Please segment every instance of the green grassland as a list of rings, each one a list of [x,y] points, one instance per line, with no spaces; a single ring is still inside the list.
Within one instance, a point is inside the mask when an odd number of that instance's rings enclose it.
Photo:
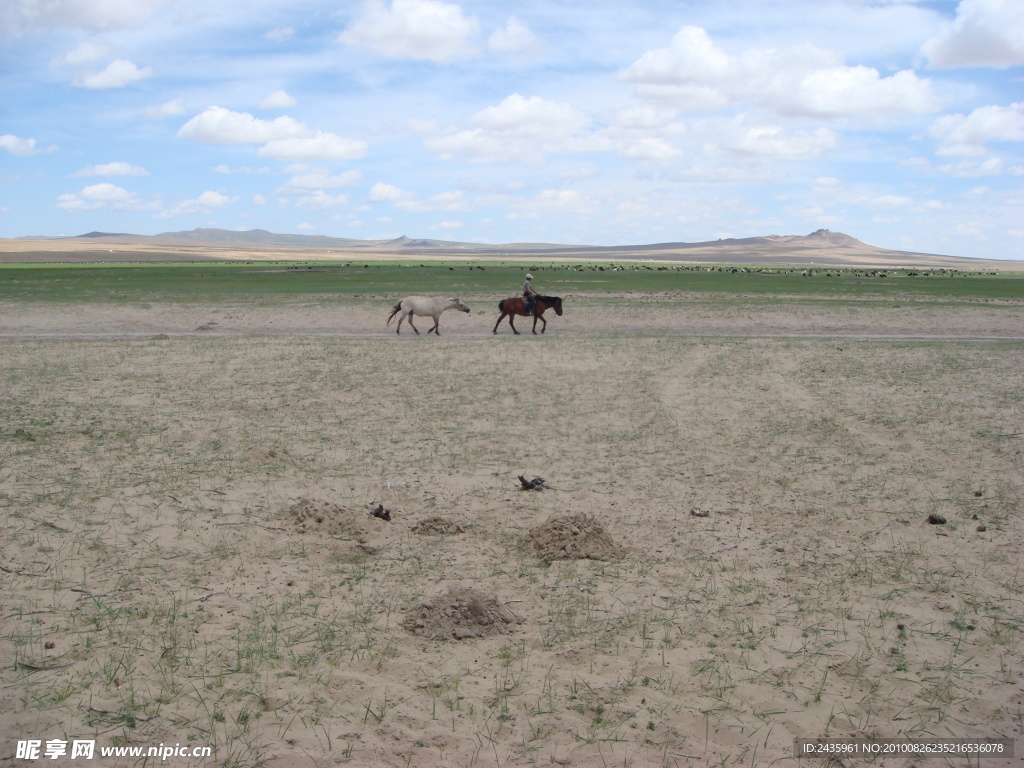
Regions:
[[[837,298],[922,298],[960,300],[1024,298],[1024,273],[980,271],[764,266],[729,266],[622,263],[533,263],[527,260],[518,263],[416,262],[321,263],[289,262],[266,263],[48,264],[0,264],[0,298],[40,301],[135,302],[253,298],[266,299],[300,297],[431,294],[466,295],[510,295],[516,293],[526,270],[535,273],[538,291],[549,295],[648,293],[729,293],[750,295]]]

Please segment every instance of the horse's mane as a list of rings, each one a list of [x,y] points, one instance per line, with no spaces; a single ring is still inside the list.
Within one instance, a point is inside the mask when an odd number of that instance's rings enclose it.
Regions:
[[[549,304],[554,304],[562,300],[560,297],[538,295],[537,298],[539,300]]]

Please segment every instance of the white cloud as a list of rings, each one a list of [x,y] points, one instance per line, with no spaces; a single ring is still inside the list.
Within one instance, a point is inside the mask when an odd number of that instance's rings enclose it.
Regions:
[[[642,160],[667,160],[679,157],[683,152],[666,140],[654,137],[633,140],[626,143],[619,151],[620,156],[631,159]]]
[[[329,132],[317,131],[314,135],[308,138],[298,138],[280,139],[269,141],[256,152],[261,157],[286,160],[329,160],[354,159],[364,157],[367,151],[367,142],[345,138]]]
[[[812,131],[803,131],[787,132],[778,126],[756,126],[743,129],[734,137],[725,141],[724,148],[736,154],[787,159],[809,159],[819,156],[823,151],[836,147],[837,141],[836,133],[827,128],[822,127]]]
[[[331,174],[326,171],[315,169],[297,174],[287,181],[277,192],[281,194],[297,194],[306,193],[312,190],[319,190],[349,188],[356,186],[362,182],[363,174],[357,170],[350,170],[340,174]]]
[[[780,170],[752,163],[730,163],[707,165],[684,164],[664,170],[660,176],[667,181],[716,184],[771,184],[781,182],[786,175]]]
[[[612,125],[619,128],[635,130],[645,130],[662,129],[672,123],[675,117],[675,110],[660,108],[648,105],[633,106],[619,110],[612,119]]]
[[[907,157],[899,160],[897,164],[902,167],[926,169],[931,165],[930,161],[926,158],[922,157]]]
[[[296,99],[283,90],[278,90],[265,97],[258,105],[264,109],[275,109],[292,107],[297,105]]]
[[[151,209],[155,209],[155,204],[145,204],[141,202],[136,194],[116,185],[106,182],[84,187],[80,192],[63,194],[58,197],[56,207],[71,212],[79,212],[103,209],[108,209],[122,211],[135,211]]]
[[[346,194],[331,195],[321,190],[317,190],[309,194],[304,195],[296,199],[295,203],[295,207],[308,210],[328,210],[347,206],[348,202],[348,198]]]
[[[266,166],[255,168],[248,166],[241,166],[237,168],[232,168],[224,164],[219,164],[211,169],[220,174],[237,174],[241,173],[248,174],[264,174],[269,172],[270,168]]]
[[[46,153],[57,151],[58,147],[56,145],[52,145],[44,150],[36,147],[36,139],[30,138],[21,138],[11,134],[0,135],[0,148],[16,156],[30,156],[46,152]]]
[[[768,49],[748,49],[737,55],[731,55],[716,46],[703,28],[688,26],[681,29],[673,38],[669,47],[647,51],[632,64],[620,72],[620,79],[635,84],[637,96],[692,111],[711,111],[746,102],[754,103],[782,114],[822,117],[835,117],[851,115],[882,115],[929,112],[938,108],[938,101],[928,80],[919,78],[912,71],[904,70],[886,78],[869,66],[845,66],[838,53],[805,43],[786,50]]]
[[[98,90],[124,87],[131,83],[151,76],[153,71],[150,67],[139,68],[132,62],[128,60],[115,60],[104,69],[99,72],[75,79],[74,85],[81,87]]]
[[[466,212],[473,209],[474,205],[464,198],[464,193],[460,190],[436,193],[421,200],[415,199],[403,199],[395,202],[395,207],[401,210],[413,212]]]
[[[369,49],[391,57],[406,59],[423,59],[441,62],[474,54],[476,50],[474,39],[478,33],[478,23],[474,17],[466,17],[458,5],[437,0],[393,0],[390,7],[380,0],[370,0],[361,14],[338,36],[338,41],[351,46]]]
[[[56,65],[64,65],[74,67],[80,67],[108,57],[113,53],[113,49],[108,45],[91,40],[85,40],[62,57],[58,57],[51,62]]]
[[[854,204],[859,206],[877,210],[886,210],[906,207],[914,203],[912,198],[906,196],[890,195],[881,195],[873,198],[859,198],[853,201]]]
[[[166,0],[20,0],[14,4],[14,18],[24,23],[53,23],[67,26],[82,27],[99,31],[111,29],[124,29],[136,27],[147,21]]]
[[[364,141],[348,139],[329,132],[314,130],[288,116],[281,116],[270,121],[257,118],[248,113],[235,112],[218,106],[211,106],[185,123],[178,131],[178,137],[203,143],[220,144],[260,143],[264,145],[256,152],[260,157],[298,161],[311,160],[353,159],[365,156],[368,147]]]
[[[1002,158],[996,157],[990,157],[984,160],[976,159],[965,159],[955,163],[940,166],[939,170],[948,175],[956,177],[974,177],[1000,175],[1024,175],[1024,166],[1008,166]]]
[[[395,186],[377,181],[371,188],[368,199],[372,202],[395,202],[412,198],[413,194]]]
[[[542,191],[534,197],[522,201],[521,207],[529,213],[525,215],[549,213],[574,214],[580,215],[596,213],[600,207],[597,201],[574,190],[560,190],[548,189]]]
[[[412,118],[406,121],[405,125],[408,130],[415,133],[427,133],[436,131],[438,128],[437,120]]]
[[[577,181],[594,178],[601,174],[601,169],[594,165],[586,165],[562,170],[556,173],[555,177],[562,180],[573,181]],[[516,182],[509,186],[509,192],[516,192],[525,188],[524,182]]]
[[[628,82],[656,85],[676,86],[687,84],[709,84],[725,82],[735,76],[730,73],[734,66],[728,54],[716,47],[705,30],[699,27],[685,26],[674,35],[669,48],[648,50],[636,61],[620,73],[621,77]]]
[[[922,46],[922,51],[933,67],[974,67],[981,66],[1003,68],[1024,64],[1024,4],[1018,0],[962,0],[958,6],[955,20],[947,24],[941,31]]]
[[[930,135],[939,141],[938,156],[979,156],[987,153],[986,143],[992,141],[1024,141],[1024,102],[1018,102],[1006,107],[990,105],[977,108],[967,115],[959,114],[946,115],[934,121],[929,130]]]
[[[884,115],[904,113],[928,113],[937,109],[939,102],[932,90],[929,79],[921,80],[911,70],[902,70],[889,77],[881,77],[877,70],[864,66],[825,68],[808,73],[802,78],[792,94],[780,95],[780,111],[806,115],[831,116],[854,115]]]
[[[438,224],[430,226],[430,229],[435,230],[444,230],[457,229],[463,227],[463,223],[460,221],[443,221]]]
[[[252,114],[236,112],[217,106],[211,106],[185,123],[177,133],[178,137],[209,144],[261,143],[292,138],[303,138],[309,135],[310,131],[304,124],[284,115],[269,121],[256,118]]]
[[[958,237],[984,238],[985,228],[980,224],[976,222],[962,222],[945,231],[950,235]]]
[[[173,207],[158,214],[158,218],[170,218],[185,214],[206,214],[218,209],[223,208],[238,201],[239,197],[230,197],[218,191],[205,191],[196,198],[184,201]]]
[[[488,46],[491,51],[501,54],[512,54],[534,50],[538,50],[542,45],[540,39],[531,31],[527,25],[512,15],[507,21],[504,27],[498,29],[488,38]]]
[[[185,105],[184,98],[180,97],[158,105],[151,106],[146,109],[146,115],[152,119],[161,119],[180,115],[185,113]]]
[[[541,162],[549,153],[562,153],[597,149],[599,143],[594,134],[588,132],[590,116],[569,104],[553,102],[536,96],[527,98],[515,92],[497,105],[483,109],[470,120],[471,128],[425,141],[425,147],[447,160],[457,154],[466,154],[480,162]]]
[[[149,176],[148,171],[141,167],[132,165],[126,162],[113,162],[107,164],[87,166],[72,174],[71,177],[85,177],[96,176],[105,177],[128,176]]]
[[[264,37],[269,40],[279,42],[291,39],[295,36],[295,29],[289,26],[285,26],[272,29],[265,33]]]
[[[527,131],[541,135],[553,132],[566,133],[585,126],[589,121],[589,117],[583,112],[568,104],[552,102],[536,96],[527,98],[517,93],[513,93],[497,105],[485,108],[476,114],[471,121],[472,125],[485,130],[512,132],[522,132]]]

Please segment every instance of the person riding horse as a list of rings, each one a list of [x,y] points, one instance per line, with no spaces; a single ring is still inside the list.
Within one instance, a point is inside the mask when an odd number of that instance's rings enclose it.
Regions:
[[[534,308],[536,301],[537,292],[533,289],[531,282],[533,278],[532,274],[528,273],[525,278],[523,289],[524,311],[527,316],[533,316]]]

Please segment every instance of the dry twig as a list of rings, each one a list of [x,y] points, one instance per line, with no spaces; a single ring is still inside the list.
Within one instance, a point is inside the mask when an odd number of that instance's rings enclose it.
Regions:
[[[126,719],[130,719],[140,722],[147,722],[156,718],[159,717],[159,714],[147,717],[143,717],[118,711],[97,709],[98,708],[88,707],[88,711],[100,714],[111,715],[115,715]]]
[[[262,528],[267,530],[280,531],[286,531],[286,528],[267,526],[259,523],[251,522],[227,522],[225,523],[214,523],[214,526],[237,526],[248,525]]]
[[[41,577],[45,575],[45,574],[34,573],[26,571],[10,569],[0,565],[0,570],[6,573],[24,576],[37,577]]]
[[[17,662],[17,666],[33,671],[46,671],[65,668],[71,666],[76,662],[69,662],[61,664],[41,666],[34,665],[23,662]]]

